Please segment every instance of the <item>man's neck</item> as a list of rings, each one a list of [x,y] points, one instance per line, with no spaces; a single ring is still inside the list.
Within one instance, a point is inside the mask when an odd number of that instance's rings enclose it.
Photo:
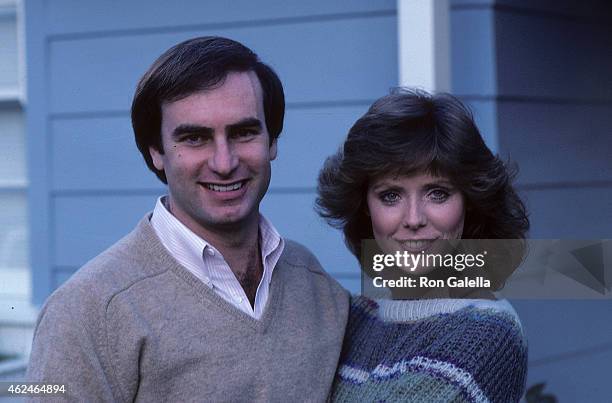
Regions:
[[[259,232],[259,226],[251,227],[248,232],[244,230],[239,233],[223,234],[226,236],[213,236],[209,239],[205,238],[208,242],[218,250],[222,255],[242,287],[252,306],[254,307],[256,293],[263,274],[263,266],[261,248],[261,238]]]
[[[173,211],[171,201],[165,206],[177,219],[221,253],[227,263],[245,292],[253,308],[257,289],[263,275],[263,267],[259,229],[259,212],[255,213],[241,222],[233,225],[223,225],[207,228],[190,222],[189,218],[179,216]]]

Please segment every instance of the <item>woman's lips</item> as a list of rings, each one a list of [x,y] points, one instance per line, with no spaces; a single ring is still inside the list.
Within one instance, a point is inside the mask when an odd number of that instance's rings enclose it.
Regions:
[[[434,243],[436,239],[408,239],[404,240],[396,240],[401,245],[403,250],[410,252],[416,253],[420,252],[425,251],[430,248],[433,243]]]

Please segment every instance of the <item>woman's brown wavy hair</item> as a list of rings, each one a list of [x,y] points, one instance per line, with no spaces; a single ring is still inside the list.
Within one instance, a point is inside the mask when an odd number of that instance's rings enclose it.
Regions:
[[[316,201],[316,211],[331,225],[343,231],[346,243],[351,252],[359,259],[361,254],[361,240],[373,238],[371,221],[367,211],[366,196],[369,182],[374,178],[389,174],[409,175],[425,171],[437,176],[446,176],[463,194],[466,204],[465,224],[462,239],[524,239],[530,225],[524,205],[511,184],[517,169],[506,164],[486,146],[469,110],[456,98],[449,94],[439,94],[433,95],[423,91],[401,89],[376,101],[369,109],[351,128],[344,144],[338,152],[327,159],[318,177],[318,197]]]

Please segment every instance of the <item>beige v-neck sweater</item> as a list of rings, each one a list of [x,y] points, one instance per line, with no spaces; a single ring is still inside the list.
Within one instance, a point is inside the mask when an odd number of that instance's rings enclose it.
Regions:
[[[50,297],[41,311],[37,324],[27,377],[29,381],[66,384],[66,398],[79,401],[140,401],[144,402],[239,401],[324,401],[329,392],[338,362],[348,314],[348,294],[320,266],[315,257],[301,245],[289,240],[273,274],[268,304],[260,320],[255,320],[232,306],[175,261],[161,244],[146,216],[129,235],[88,263]]]

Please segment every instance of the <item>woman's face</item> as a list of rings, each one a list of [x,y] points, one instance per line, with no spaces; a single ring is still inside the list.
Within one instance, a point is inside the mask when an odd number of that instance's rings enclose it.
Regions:
[[[375,239],[384,253],[394,253],[398,251],[407,251],[411,253],[426,252],[432,252],[431,248],[434,241],[444,239],[461,239],[464,224],[465,210],[465,203],[463,195],[446,177],[435,177],[428,173],[424,172],[409,176],[387,175],[371,181],[367,193],[367,203]]]

